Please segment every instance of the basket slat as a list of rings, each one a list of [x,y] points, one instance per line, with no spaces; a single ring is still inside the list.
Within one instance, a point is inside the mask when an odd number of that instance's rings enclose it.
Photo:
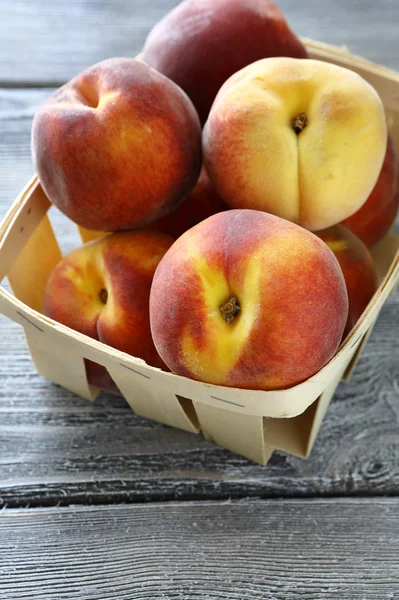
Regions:
[[[212,441],[223,447],[239,454],[262,465],[268,461],[274,449],[273,447],[266,446],[263,428],[263,418],[258,416],[246,415],[233,412],[221,408],[208,405],[194,401],[194,405],[199,419],[204,437],[210,441]]]
[[[378,316],[377,317],[371,325],[368,330],[363,336],[352,358],[344,372],[341,378],[345,381],[349,381],[350,378],[354,370],[359,359],[360,355],[370,336],[372,332]]]
[[[314,405],[315,409],[314,415],[311,422],[311,427],[308,436],[305,456],[308,457],[312,449],[316,439],[323,419],[327,411],[336,389],[338,386],[342,377],[342,373],[340,373],[330,384],[321,395],[318,400]]]
[[[15,294],[24,304],[37,311],[41,312],[43,308],[43,301],[46,284],[51,273],[62,257],[60,249],[50,222],[47,215],[45,215],[30,236],[28,240],[11,267],[7,275],[8,280],[12,289]]]
[[[85,365],[83,357],[62,345],[53,342],[46,337],[43,331],[29,326],[25,326],[25,333],[28,345],[33,361],[38,372],[45,377],[57,384],[88,400],[93,401],[101,390],[88,384]]]
[[[26,245],[30,237],[45,216],[50,206],[50,202],[45,195],[36,177],[34,177],[28,184],[18,198],[0,226],[0,281],[7,276],[12,265]]]
[[[136,370],[122,365],[115,365],[108,369],[109,373],[134,412],[139,415],[149,419],[193,433],[198,433],[200,428],[195,413],[190,415],[190,411],[184,409],[184,405],[173,392],[167,389],[160,389],[149,383],[145,376],[140,373]],[[132,377],[132,370],[135,374],[134,380]]]

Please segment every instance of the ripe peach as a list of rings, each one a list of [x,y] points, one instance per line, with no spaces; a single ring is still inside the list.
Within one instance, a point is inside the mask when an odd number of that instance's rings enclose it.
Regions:
[[[216,193],[204,168],[202,170],[197,183],[194,189],[179,207],[173,212],[168,215],[149,224],[146,228],[166,233],[177,239],[181,235],[187,230],[213,214],[223,211],[229,208],[220,198]]]
[[[189,95],[200,116],[203,124],[206,120],[213,101],[220,87],[232,74],[259,59],[272,56],[290,56],[300,58],[307,58],[306,49],[290,28],[281,12],[272,0],[187,0],[180,4],[152,29],[146,41],[143,52],[143,57],[146,62],[177,83]]]
[[[32,136],[33,160],[41,183],[49,199],[63,212],[78,224],[88,229],[110,231],[136,228],[160,217],[177,207],[195,185],[199,174],[201,162],[201,133],[199,120],[191,101],[178,86],[150,67],[137,60],[117,58],[101,62],[89,68],[56,91],[39,109],[33,121]]]
[[[382,169],[376,184],[370,195],[363,206],[355,213],[341,223],[346,226],[370,248],[380,241],[389,231],[393,225],[399,208],[399,195],[397,157],[393,145],[392,139],[388,136],[388,142],[386,152]]]
[[[82,333],[122,351],[143,359],[150,365],[161,368],[165,366],[155,348],[151,337],[149,319],[149,294],[155,268],[173,241],[170,237],[162,233],[146,231],[114,233],[89,243],[75,250],[63,259],[56,267],[49,278],[46,288],[43,312],[49,317]],[[88,361],[87,370],[89,382],[99,387],[115,391],[117,388],[104,368]]]
[[[183,234],[166,253],[156,269],[150,296],[150,318],[152,335],[158,352],[170,369],[176,373],[209,383],[251,389],[277,389],[290,387],[312,376],[329,361],[338,348],[347,318],[348,302],[344,279],[337,260],[327,246],[313,234],[287,221],[263,212],[248,210],[230,210],[212,216]]]
[[[270,58],[256,62],[232,76],[224,85],[217,96],[204,130],[203,141],[205,165],[210,178],[221,198],[233,208],[249,208],[263,210],[295,222],[312,231],[319,230],[339,222],[354,213],[366,200],[377,180],[382,166],[387,140],[386,122],[382,103],[376,91],[356,73],[336,65],[314,60],[299,60],[291,58]]]
[[[371,255],[368,249],[360,239],[346,227],[342,225],[335,225],[325,230],[317,232],[317,236],[324,241],[334,254],[338,261],[343,273],[348,293],[349,307],[348,317],[344,333],[345,338],[357,322],[367,306],[377,289],[378,285],[378,278],[375,266]]]
[[[89,384],[93,385],[99,388],[104,391],[110,392],[116,395],[122,395],[118,387],[108,372],[103,366],[85,358],[85,365],[87,377]]]

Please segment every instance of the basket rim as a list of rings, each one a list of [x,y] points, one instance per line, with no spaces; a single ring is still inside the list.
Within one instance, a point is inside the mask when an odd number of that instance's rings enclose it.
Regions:
[[[390,68],[350,52],[346,45],[339,45],[323,42],[306,37],[301,36],[300,39],[311,53],[314,52],[318,55],[327,58],[333,58],[330,53],[333,53],[341,62],[354,63],[359,67],[362,67],[370,73],[381,75],[387,79],[392,79],[394,82],[399,83],[399,71]]]

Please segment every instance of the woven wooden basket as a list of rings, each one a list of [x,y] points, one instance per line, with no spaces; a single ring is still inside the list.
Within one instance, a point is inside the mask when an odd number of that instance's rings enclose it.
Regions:
[[[88,384],[84,362],[86,358],[101,364],[107,369],[135,413],[160,422],[195,433],[202,432],[207,439],[262,464],[266,463],[274,448],[303,457],[308,456],[329,403],[340,380],[348,377],[385,301],[399,279],[399,237],[392,234],[386,237],[373,251],[380,278],[380,287],[358,323],[341,345],[335,357],[318,373],[303,383],[287,390],[262,392],[222,387],[198,382],[150,367],[142,360],[118,351],[55,322],[41,314],[45,285],[51,271],[62,256],[56,237],[47,214],[50,204],[35,176],[15,201],[0,227],[0,281],[7,276],[15,297],[0,286],[0,311],[23,326],[31,355],[38,372],[49,379],[90,400],[94,400],[99,390]],[[399,151],[399,74],[351,55],[344,50],[309,40],[304,40],[312,57],[349,68],[357,72],[376,88],[382,98],[395,147]],[[85,240],[85,232],[81,231],[81,238]]]

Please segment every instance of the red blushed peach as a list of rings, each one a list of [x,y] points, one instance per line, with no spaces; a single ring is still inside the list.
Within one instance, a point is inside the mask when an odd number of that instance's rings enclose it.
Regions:
[[[323,367],[335,353],[341,340],[348,313],[348,300],[342,271],[334,255],[318,237],[298,226],[270,214],[249,210],[230,210],[212,216],[183,234],[166,253],[156,269],[150,296],[150,318],[152,335],[159,354],[171,370],[180,375],[215,384],[250,389],[270,390],[290,387],[310,377]]]
[[[361,316],[377,289],[378,285],[378,279],[376,269],[371,255],[368,249],[362,241],[348,229],[342,225],[337,225],[316,233],[323,240],[332,251],[340,264],[344,277],[347,289],[349,302],[349,308],[348,317],[344,333],[344,337],[350,332]]]
[[[395,221],[398,212],[399,204],[398,170],[396,154],[393,145],[392,139],[388,136],[388,144],[382,169],[376,184],[373,190],[363,206],[354,214],[343,221],[342,224],[349,228],[369,248],[373,246],[377,243],[389,232]]]
[[[178,86],[147,65],[137,60],[117,58],[103,61],[89,68],[54,93],[39,109],[34,118],[32,132],[32,149],[34,165],[45,193],[58,208],[79,225],[88,229],[107,231],[134,229],[163,216],[177,207],[193,188],[197,180],[201,164],[201,131],[198,116],[190,100]]]
[[[165,365],[156,350],[151,337],[149,318],[149,296],[154,272],[160,260],[173,242],[172,238],[162,233],[145,231],[114,233],[84,245],[71,253],[60,262],[51,274],[46,287],[43,312],[49,317],[71,328],[117,349],[145,360],[150,365],[161,368]],[[103,367],[89,361],[87,368],[89,382],[104,389],[118,390]]]
[[[180,206],[175,211],[164,217],[155,221],[146,227],[146,229],[157,230],[177,238],[190,228],[212,215],[225,210],[229,208],[220,198],[215,191],[204,168],[203,167],[198,181],[194,189]]]
[[[180,4],[152,29],[144,46],[143,57],[146,62],[177,83],[191,98],[200,116],[202,123],[205,122],[214,99],[221,86],[232,74],[259,59],[274,56],[289,56],[299,58],[307,58],[306,49],[290,28],[281,12],[272,0],[187,0]]]

